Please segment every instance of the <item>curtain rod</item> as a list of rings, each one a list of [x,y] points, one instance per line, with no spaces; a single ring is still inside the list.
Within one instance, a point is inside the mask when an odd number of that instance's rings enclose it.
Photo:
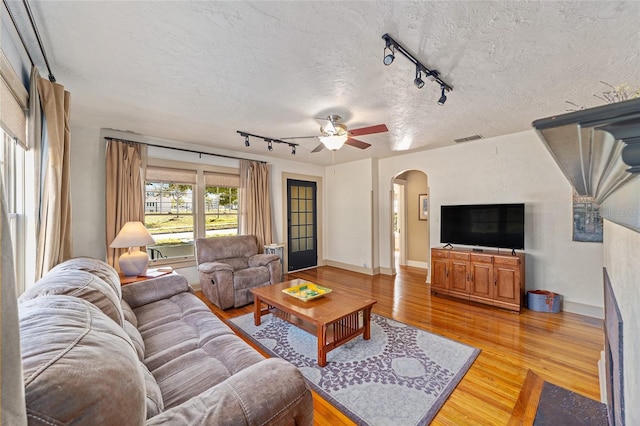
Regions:
[[[57,82],[52,72],[41,38],[34,19],[29,5],[27,0],[23,0],[23,3],[31,24],[33,30],[37,40],[38,44],[46,65],[48,72],[48,77],[51,82]]]
[[[39,48],[44,59],[48,72],[48,77],[51,82],[55,82],[56,80],[52,72],[43,44],[29,5],[28,6],[27,0],[23,0],[23,4],[30,22],[32,28],[39,46]],[[33,67],[35,64],[28,47],[19,29],[16,21],[7,1],[8,0],[3,0],[3,2],[19,38]]]
[[[31,56],[23,37],[19,30],[15,19],[12,12],[9,7],[7,3],[7,0],[3,0],[3,2],[10,18],[12,22],[18,36],[24,48],[27,55],[32,66],[34,65],[34,62]]]
[[[171,147],[160,145],[143,142],[128,140],[120,138],[114,137],[103,137],[107,140],[127,142],[128,143],[142,144],[153,147],[162,148],[179,151],[193,153],[201,155],[199,156],[206,155],[215,156],[225,158],[240,160],[255,161],[264,164],[268,162],[259,160],[253,160],[245,158],[238,157],[221,154],[210,153],[193,150],[182,148]]]

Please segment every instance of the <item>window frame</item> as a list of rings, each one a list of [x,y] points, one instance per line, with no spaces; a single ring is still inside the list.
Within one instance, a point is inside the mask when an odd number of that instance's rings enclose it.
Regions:
[[[194,239],[206,237],[205,185],[205,172],[210,173],[216,173],[232,175],[239,175],[239,168],[214,165],[149,157],[147,160],[147,167],[174,169],[196,172],[196,182],[192,191],[193,197],[192,201],[193,205],[194,225]],[[170,265],[175,268],[191,267],[196,265],[195,252],[195,244],[193,256],[176,257],[164,259],[149,260],[149,267],[159,267],[165,265]],[[145,191],[147,180],[145,176]],[[146,191],[145,193],[145,204],[146,202]]]

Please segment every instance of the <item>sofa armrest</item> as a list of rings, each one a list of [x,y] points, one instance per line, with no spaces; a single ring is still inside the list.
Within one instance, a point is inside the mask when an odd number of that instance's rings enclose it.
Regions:
[[[275,260],[276,261],[280,260],[279,256],[275,254],[257,254],[250,257],[248,261],[250,267],[262,266],[266,266],[271,262]]]
[[[220,262],[205,262],[198,265],[198,272],[208,274],[213,273],[217,271],[222,271],[224,270],[233,271],[233,267],[228,264]]]
[[[136,282],[122,286],[122,298],[133,308],[137,307],[163,299],[165,299],[180,293],[186,292],[190,292],[190,288],[185,277],[176,273],[170,274],[147,280]]]
[[[282,424],[313,425],[313,402],[312,395],[300,371],[293,365],[279,358],[268,358],[233,375],[223,382],[177,406],[169,409],[147,420],[147,425],[182,424],[187,425],[249,425]]]

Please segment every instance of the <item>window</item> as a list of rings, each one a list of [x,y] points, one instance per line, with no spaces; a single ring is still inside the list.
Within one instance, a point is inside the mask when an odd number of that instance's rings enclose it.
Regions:
[[[27,255],[27,251],[35,253],[35,247],[27,246],[31,239],[27,239],[27,235],[34,235],[33,217],[31,223],[27,223],[27,207],[33,210],[35,187],[33,183],[33,149],[29,154],[26,143],[28,94],[21,80],[16,74],[13,68],[6,58],[4,53],[0,51],[0,177],[3,182],[5,200],[8,212],[11,241],[12,241],[17,293],[21,294],[24,290],[26,281],[32,279],[35,272],[35,255]]]
[[[24,261],[25,257],[24,248],[24,217],[25,207],[24,203],[25,195],[25,150],[15,139],[11,137],[0,128],[0,136],[2,140],[2,149],[0,149],[0,172],[3,182],[4,194],[9,220],[9,230],[11,238],[13,252],[17,292],[21,294],[24,288]]]
[[[179,260],[191,260],[195,255],[194,242],[196,238],[234,235],[238,234],[238,194],[239,178],[237,174],[223,172],[212,171],[217,167],[157,160],[162,166],[155,165],[147,167],[145,205],[145,225],[155,239],[156,244],[147,248],[150,259],[158,263]],[[155,162],[150,158],[150,164]],[[167,167],[167,164],[177,167]]]
[[[205,233],[206,237],[238,235],[238,191],[239,179],[237,175],[228,175],[205,172],[205,198],[204,202],[205,212]]]

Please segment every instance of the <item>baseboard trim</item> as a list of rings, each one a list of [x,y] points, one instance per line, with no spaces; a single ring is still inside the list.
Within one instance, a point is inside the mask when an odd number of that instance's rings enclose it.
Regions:
[[[429,264],[426,262],[416,261],[408,260],[407,262],[407,266],[419,268],[424,269],[428,269]]]
[[[330,260],[325,260],[324,263],[325,265],[347,270],[364,274],[373,276],[380,273],[380,267],[372,268],[360,267],[358,266],[344,263]]]
[[[582,315],[600,319],[604,319],[604,308],[596,306],[563,300],[562,310],[566,312],[574,313]]]

